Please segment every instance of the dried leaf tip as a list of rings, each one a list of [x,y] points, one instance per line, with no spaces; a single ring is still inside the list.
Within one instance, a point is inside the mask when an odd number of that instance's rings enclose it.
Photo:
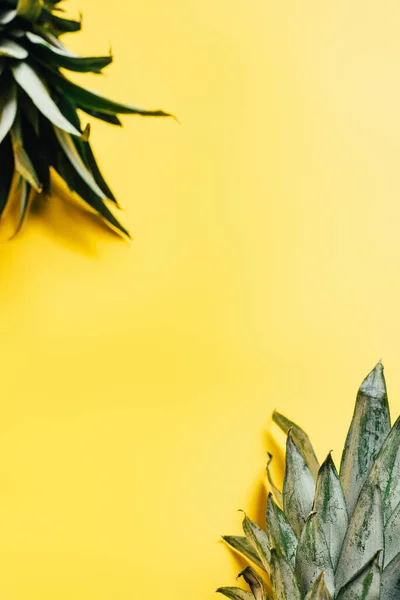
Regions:
[[[362,383],[358,392],[366,396],[377,398],[387,398],[387,393],[386,384],[384,374],[384,369],[383,365],[381,361],[379,361],[371,372],[367,376]]]

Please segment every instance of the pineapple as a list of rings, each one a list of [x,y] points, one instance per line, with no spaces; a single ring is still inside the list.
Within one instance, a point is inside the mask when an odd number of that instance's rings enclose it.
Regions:
[[[237,587],[224,587],[216,590],[232,600],[400,600],[400,417],[391,428],[386,387],[382,364],[378,363],[359,388],[353,417],[347,437],[338,474],[330,454],[320,467],[308,436],[301,428],[277,412],[273,414],[274,421],[287,435],[285,472],[282,492],[273,485],[268,463],[267,472],[271,487],[266,510],[266,531],[245,515],[243,522],[244,536],[224,536],[224,540],[268,575],[268,585],[250,565],[240,573],[251,591],[247,591]]]
[[[101,174],[89,142],[89,127],[82,127],[78,110],[114,125],[121,125],[118,114],[135,114],[145,116],[170,116],[160,110],[144,110],[137,107],[112,101],[70,81],[60,69],[88,73],[99,73],[112,62],[112,56],[82,57],[71,53],[59,39],[63,34],[80,31],[81,23],[64,17],[59,0],[0,0],[0,217],[9,201],[18,202],[19,230],[24,220],[32,194],[39,192],[49,194],[51,190],[50,171],[52,167],[64,181],[71,191],[75,191],[95,212],[120,233],[129,235],[107,206],[108,199],[117,205],[115,197]]]

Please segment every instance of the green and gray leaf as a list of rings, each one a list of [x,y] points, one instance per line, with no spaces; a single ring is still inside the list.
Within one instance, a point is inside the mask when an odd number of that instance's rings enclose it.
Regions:
[[[323,571],[325,575],[325,584],[330,594],[333,595],[335,589],[334,576],[334,572],[330,555],[329,550],[322,526],[316,513],[311,513],[307,520],[298,544],[296,556],[295,571],[301,592],[305,595],[307,594],[316,580]]]
[[[295,577],[294,571],[286,559],[277,549],[273,548],[271,551],[271,581],[275,600],[302,600],[302,596]]]
[[[375,554],[361,570],[355,574],[352,578],[339,592],[337,596],[337,600],[378,600],[382,597],[382,600],[395,600],[394,596],[391,598],[390,596],[386,595],[381,596],[381,570],[380,566],[381,562],[380,551]]]
[[[337,566],[341,550],[348,526],[348,519],[346,503],[338,474],[332,459],[330,453],[321,467],[318,475],[313,510],[317,512],[326,540],[329,550],[334,570]]]
[[[382,575],[382,581],[381,600],[399,600],[400,596],[400,552],[392,560],[384,569]]]
[[[254,600],[253,594],[238,587],[230,586],[232,587],[221,587],[216,590],[216,592],[221,594],[225,596],[231,600]]]
[[[295,564],[296,551],[298,543],[298,539],[292,527],[288,521],[283,511],[278,507],[273,499],[271,494],[269,494],[267,505],[266,519],[267,521],[267,532],[271,547],[275,547],[280,551],[282,555],[286,557],[290,565],[294,568]]]
[[[380,361],[364,380],[359,389],[354,414],[347,437],[340,467],[340,477],[347,504],[349,516],[352,514],[359,495],[385,439],[390,430],[390,418],[386,387],[382,364]]]
[[[280,427],[283,432],[287,434],[291,431],[292,438],[303,457],[311,473],[316,477],[319,469],[319,464],[314,450],[307,434],[296,424],[288,419],[277,411],[274,411],[272,417],[275,423]]]
[[[315,480],[303,456],[299,451],[293,439],[291,431],[289,431],[286,448],[286,467],[283,490],[283,507],[287,518],[296,534],[300,536],[307,518],[312,508],[315,490]]]
[[[366,564],[374,554],[384,547],[384,534],[381,495],[377,480],[376,470],[374,469],[375,476],[367,481],[361,493],[350,521],[347,533],[345,538],[336,573],[336,581],[337,589],[341,588],[354,577],[362,565]]]
[[[260,559],[258,552],[254,548],[253,544],[244,536],[223,536],[222,539],[230,546],[235,550],[256,564],[259,568],[264,568],[263,564]]]
[[[388,565],[395,557],[396,555],[400,553],[400,501],[395,510],[392,514],[385,527],[384,534],[384,546],[385,550],[384,555],[384,566]]]
[[[258,555],[263,567],[268,574],[270,571],[270,564],[271,556],[269,542],[267,534],[261,527],[250,519],[245,515],[242,522],[242,526],[244,533]]]
[[[327,588],[325,584],[324,572],[321,572],[310,589],[305,598],[305,600],[332,600],[332,597]]]

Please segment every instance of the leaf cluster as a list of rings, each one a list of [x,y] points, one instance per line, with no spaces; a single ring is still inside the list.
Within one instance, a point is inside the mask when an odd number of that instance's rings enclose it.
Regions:
[[[285,474],[282,492],[272,484],[267,504],[266,515],[267,529],[263,529],[245,515],[243,522],[244,536],[224,536],[225,541],[268,575],[273,600],[400,600],[400,418],[391,426],[385,379],[382,364],[378,363],[360,386],[338,473],[330,454],[320,467],[307,434],[297,425],[276,411],[273,416],[274,422],[287,434]],[[232,600],[272,600],[263,581],[250,566],[243,575],[252,592],[235,587],[225,587],[216,590]]]
[[[162,110],[147,110],[113,101],[74,83],[65,75],[64,71],[98,74],[113,61],[111,54],[103,56],[78,56],[69,51],[60,38],[63,34],[80,31],[82,22],[66,18],[58,0],[0,0],[0,218],[8,203],[14,198],[19,198],[19,229],[23,222],[33,193],[42,192],[47,194],[51,193],[51,170],[55,171],[66,183],[70,190],[75,192],[110,225],[123,235],[129,236],[128,232],[115,217],[108,205],[108,201],[117,205],[116,198],[102,175],[89,140],[90,127],[83,128],[79,114],[83,113],[117,126],[122,125],[118,115],[129,114],[145,116],[170,116]]]

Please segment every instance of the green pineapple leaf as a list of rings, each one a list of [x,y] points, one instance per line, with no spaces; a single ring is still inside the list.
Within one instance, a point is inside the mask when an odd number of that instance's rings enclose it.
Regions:
[[[88,90],[74,83],[59,73],[49,71],[46,75],[47,80],[51,82],[56,88],[65,93],[80,107],[102,112],[113,115],[118,114],[134,114],[144,116],[171,116],[160,110],[146,110],[138,107],[120,103],[110,100],[94,92]]]
[[[115,230],[124,236],[129,237],[127,230],[122,226],[108,207],[109,201],[119,208],[117,201],[100,168],[88,140],[90,128],[81,125],[78,111],[113,125],[121,127],[120,114],[159,117],[172,116],[161,110],[149,110],[111,100],[70,81],[64,71],[100,74],[113,61],[111,53],[100,56],[79,56],[69,51],[59,38],[64,34],[81,30],[81,20],[65,18],[59,0],[0,0],[0,156],[2,163],[0,178],[0,216],[8,202],[18,202],[19,217],[18,232],[29,210],[30,188],[39,193],[50,194],[53,169],[65,182],[70,190],[74,191],[91,209]],[[19,189],[11,183],[18,180],[20,174],[26,183]]]
[[[384,521],[387,522],[400,500],[400,418],[398,418],[382,446],[376,460],[376,468],[379,484],[382,494],[382,501]]]
[[[284,556],[276,549],[272,547],[271,552],[271,578],[274,600],[302,600],[302,596],[295,577],[294,571]]]
[[[243,530],[247,538],[252,545],[254,549],[258,554],[264,570],[268,573],[270,572],[271,551],[267,534],[261,527],[250,519],[249,519],[245,513],[242,523]]]
[[[253,544],[244,536],[223,536],[222,539],[232,548],[253,562],[259,567],[263,569],[264,568],[263,564],[260,559],[258,552],[254,548]]]
[[[22,60],[28,58],[28,51],[22,46],[18,43],[13,40],[9,39],[3,39],[0,43],[0,56],[18,59]]]
[[[253,594],[240,588],[232,586],[234,587],[221,587],[216,590],[217,593],[220,593],[225,596],[231,600],[254,600]]]
[[[74,127],[61,113],[51,96],[44,82],[37,72],[31,66],[24,62],[20,62],[11,66],[11,71],[16,81],[28,95],[41,113],[52,123],[66,132],[81,137],[81,132]]]
[[[295,438],[296,425],[276,412],[274,418],[287,434],[286,457],[281,509],[269,493],[266,512],[267,532],[249,520],[245,520],[245,531],[256,552],[266,535],[268,540],[272,600],[400,600],[400,418],[391,429],[386,388],[382,366],[379,362],[360,386],[339,475],[330,454],[318,471],[316,483],[307,458],[305,437]],[[280,492],[271,485],[279,502]],[[260,587],[256,595],[261,597]]]
[[[321,572],[325,573],[324,580],[327,588],[331,595],[333,595],[335,586],[334,579],[334,571],[329,550],[322,526],[319,520],[317,513],[312,512],[309,516],[306,522],[301,535],[297,549],[296,556],[295,571],[300,589],[305,596],[309,591]]]
[[[399,503],[389,519],[386,524],[384,534],[384,546],[385,550],[384,557],[384,567],[386,567],[395,557],[400,551],[400,503]]]
[[[26,37],[30,44],[29,48],[36,59],[41,62],[50,63],[60,68],[64,68],[73,71],[88,73],[89,72],[98,73],[112,62],[112,56],[94,57],[83,57],[77,56],[49,42],[38,34],[27,31]]]
[[[368,476],[381,447],[390,430],[390,418],[385,380],[382,365],[380,361],[364,380],[359,388],[353,417],[347,437],[340,467],[340,477],[347,503],[349,516],[353,513],[354,507],[362,487]]]
[[[385,594],[382,596],[380,595],[381,585],[381,550],[379,550],[360,571],[356,573],[353,577],[339,592],[337,596],[337,600],[378,600],[381,596],[383,600],[394,600],[395,596],[391,597]]]
[[[297,425],[275,410],[272,416],[273,420],[286,435],[291,431],[292,438],[311,472],[314,476],[316,478],[319,468],[319,464],[314,450],[307,434]]]
[[[338,590],[342,587],[355,576],[361,565],[364,565],[373,555],[384,547],[384,533],[381,494],[377,479],[377,471],[374,467],[374,477],[367,480],[363,488],[350,521],[342,549],[336,572],[336,583]]]
[[[322,465],[318,475],[313,509],[318,515],[330,553],[333,567],[336,570],[341,550],[348,526],[348,517],[346,503],[343,491],[338,474],[332,459],[331,454],[329,454],[326,460]]]
[[[17,173],[22,176],[25,181],[39,193],[42,189],[42,185],[40,181],[30,158],[25,150],[22,136],[20,120],[17,114],[17,116],[10,131],[15,163],[15,169]]]
[[[283,508],[288,520],[296,534],[300,536],[307,518],[312,508],[315,490],[315,480],[303,456],[298,449],[294,441],[290,430],[287,437],[286,454],[286,468],[283,489]]]
[[[384,600],[398,600],[400,596],[400,553],[398,553],[392,560],[384,569],[382,574],[381,599]]]
[[[286,558],[293,569],[295,565],[295,560],[298,543],[298,539],[292,527],[288,521],[284,513],[276,504],[272,497],[272,494],[269,494],[267,504],[266,518],[267,524],[267,533],[269,537],[270,546],[278,549],[282,555],[286,557]]]
[[[325,575],[322,571],[310,589],[305,598],[305,600],[332,600],[332,597],[327,588],[325,582]]]
[[[0,93],[0,106],[2,106],[2,110],[0,113],[0,144],[1,144],[13,125],[17,112],[17,100],[16,87],[13,81],[9,80],[2,89]]]

